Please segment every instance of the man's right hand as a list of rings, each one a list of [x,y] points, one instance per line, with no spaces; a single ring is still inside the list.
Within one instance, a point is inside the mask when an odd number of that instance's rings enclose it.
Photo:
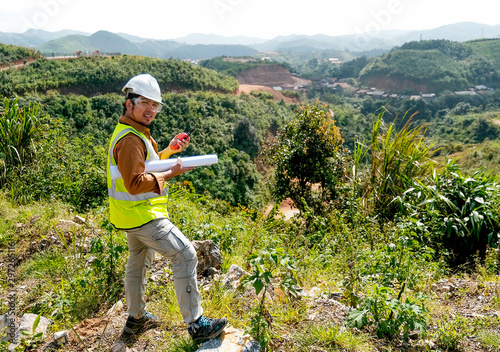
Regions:
[[[178,158],[176,163],[168,170],[164,173],[164,179],[167,180],[179,175],[183,174],[185,172],[193,170],[196,167],[183,167],[181,163],[181,159],[179,158]]]

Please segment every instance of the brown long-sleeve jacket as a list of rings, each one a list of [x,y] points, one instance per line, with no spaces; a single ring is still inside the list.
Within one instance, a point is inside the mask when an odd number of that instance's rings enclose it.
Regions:
[[[126,188],[131,195],[149,192],[154,192],[161,194],[165,185],[164,173],[148,173],[144,172],[145,168],[146,152],[144,142],[138,136],[133,133],[129,133],[117,142],[113,151],[113,155],[117,163],[118,169],[122,176]],[[129,125],[138,131],[142,133],[149,139],[155,150],[161,157],[165,150],[158,152],[158,147],[156,142],[152,137],[148,128],[136,122],[132,119],[125,116],[120,116],[120,122]]]

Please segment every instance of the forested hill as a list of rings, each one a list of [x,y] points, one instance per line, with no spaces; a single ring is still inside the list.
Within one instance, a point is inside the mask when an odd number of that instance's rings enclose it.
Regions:
[[[124,55],[113,57],[84,57],[65,60],[53,60],[41,59],[18,70],[7,70],[0,72],[0,95],[8,96],[53,90],[58,90],[63,93],[75,93],[89,96],[111,92],[119,92],[125,82],[132,76],[145,72],[149,72],[157,78],[162,88],[166,91],[202,90],[230,93],[236,90],[238,86],[236,79],[223,74],[174,59],[165,60]]]
[[[415,42],[410,42],[394,49],[369,63],[360,73],[360,81],[364,84],[386,90],[400,92],[408,91],[429,93],[430,92],[438,93],[447,90],[453,91],[466,89],[467,87],[481,84],[492,85],[498,85],[499,75],[497,67],[499,58],[495,56],[493,48],[497,46],[500,40],[496,40],[465,43],[452,42],[447,40],[435,40]]]
[[[0,67],[5,67],[11,64],[14,64],[20,61],[31,59],[37,59],[41,57],[40,53],[35,50],[21,47],[13,45],[5,45],[0,43]]]

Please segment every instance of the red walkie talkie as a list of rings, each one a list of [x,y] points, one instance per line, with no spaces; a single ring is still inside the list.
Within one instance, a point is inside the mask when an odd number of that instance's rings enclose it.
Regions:
[[[177,150],[179,147],[177,140],[182,141],[188,138],[191,133],[193,132],[194,128],[192,128],[187,132],[183,132],[179,134],[175,137],[175,140],[170,143],[170,147],[175,150]]]

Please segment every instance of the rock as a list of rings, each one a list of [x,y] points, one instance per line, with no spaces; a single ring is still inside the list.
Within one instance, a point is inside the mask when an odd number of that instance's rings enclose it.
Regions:
[[[14,339],[8,348],[9,351],[13,351],[19,346],[20,342],[23,337],[29,339],[37,316],[38,315],[29,313],[22,316],[19,327],[15,334]],[[39,323],[35,331],[35,334],[42,332],[45,335],[49,325],[50,321],[41,315]],[[23,330],[29,334],[25,337],[22,333]]]
[[[235,290],[239,285],[241,278],[247,275],[249,275],[250,274],[237,265],[233,264],[232,264],[229,269],[227,273],[222,280],[222,284],[226,289],[230,289]]]
[[[313,287],[308,291],[304,289],[300,291],[299,291],[298,295],[304,297],[314,298],[320,296],[321,292],[320,288],[316,287]]]
[[[54,334],[54,342],[55,342],[60,346],[67,344],[68,340],[68,331],[59,331]]]
[[[78,224],[82,225],[86,223],[86,220],[83,218],[79,216],[75,215],[73,218],[73,221],[77,224]]]
[[[120,339],[121,340],[117,340],[112,346],[110,350],[112,352],[138,352],[138,350],[134,348],[131,348],[127,347],[124,341]]]
[[[127,352],[128,349],[124,342],[122,340],[118,340],[113,344],[111,348],[111,352]]]
[[[206,276],[209,268],[221,269],[222,259],[222,255],[220,250],[215,244],[212,240],[207,240],[203,241],[193,241],[192,243],[197,253],[198,259],[197,273]]]
[[[106,315],[109,316],[114,315],[118,315],[120,311],[124,308],[124,304],[122,300],[119,300],[107,311]]]
[[[260,345],[255,341],[251,339],[250,335],[245,335],[243,330],[230,327],[225,328],[223,333],[220,337],[204,342],[200,348],[195,352],[260,352]]]

